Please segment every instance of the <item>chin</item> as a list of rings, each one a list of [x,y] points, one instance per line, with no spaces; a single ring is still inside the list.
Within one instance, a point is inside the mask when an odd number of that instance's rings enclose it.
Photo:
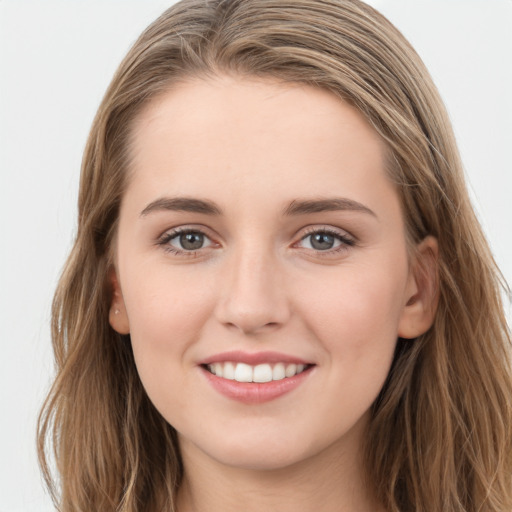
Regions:
[[[278,450],[268,448],[260,445],[261,446],[243,447],[227,447],[223,450],[215,450],[216,453],[210,453],[210,456],[218,462],[226,466],[249,471],[276,471],[288,468],[297,464],[307,459],[308,455],[297,450],[298,446],[288,449],[282,447]]]
[[[328,436],[315,435],[311,436],[299,429],[287,428],[280,428],[276,430],[263,428],[261,424],[259,429],[255,430],[245,429],[244,434],[240,436],[241,430],[228,432],[224,430],[216,433],[210,432],[210,436],[206,442],[204,437],[198,442],[193,443],[195,449],[207,455],[211,460],[228,467],[251,471],[276,471],[292,467],[326,453],[335,441]],[[190,448],[190,443],[183,439],[180,442],[184,449]]]

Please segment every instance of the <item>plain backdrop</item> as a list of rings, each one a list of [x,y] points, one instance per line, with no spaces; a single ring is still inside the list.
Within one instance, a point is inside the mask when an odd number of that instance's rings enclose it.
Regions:
[[[81,156],[92,118],[115,68],[142,29],[174,2],[161,0],[0,0],[0,396],[0,512],[41,512],[52,510],[50,500],[43,489],[35,456],[35,424],[37,413],[51,380],[52,359],[48,326],[51,300],[58,276],[71,245],[76,224],[76,202]],[[512,0],[372,0],[372,4],[388,16],[411,41],[428,66],[446,103],[453,122],[476,209],[486,231],[497,259],[507,279],[512,282],[512,98]]]

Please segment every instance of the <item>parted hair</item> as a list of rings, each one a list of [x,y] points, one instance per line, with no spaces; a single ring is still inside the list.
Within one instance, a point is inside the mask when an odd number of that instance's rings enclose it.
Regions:
[[[506,287],[469,200],[462,167],[449,119],[438,93],[420,58],[399,31],[382,15],[359,0],[183,0],[166,11],[142,33],[116,71],[94,119],[82,161],[76,239],[55,293],[52,314],[52,336],[57,374],[39,417],[38,444],[41,467],[55,503],[61,512],[155,512],[175,510],[175,497],[183,474],[176,433],[152,405],[137,374],[129,338],[116,333],[108,323],[111,294],[108,280],[121,199],[126,186],[131,128],[146,104],[181,80],[231,73],[237,76],[270,78],[324,88],[357,108],[378,133],[388,149],[387,171],[399,194],[411,247],[429,235],[438,239],[438,308],[432,328],[414,340],[399,340],[389,376],[372,409],[364,449],[367,488],[389,512],[510,512],[512,508],[512,388],[510,358],[511,338],[504,313],[503,298]]]

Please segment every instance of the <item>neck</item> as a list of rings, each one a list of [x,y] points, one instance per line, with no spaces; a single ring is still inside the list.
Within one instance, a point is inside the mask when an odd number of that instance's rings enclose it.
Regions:
[[[363,472],[359,450],[333,445],[313,457],[282,468],[265,470],[241,468],[225,465],[207,456],[186,440],[180,440],[184,466],[184,478],[178,494],[177,512],[254,512],[264,510],[278,510],[282,512],[319,512],[381,512],[382,510],[371,498],[371,494],[364,484]]]

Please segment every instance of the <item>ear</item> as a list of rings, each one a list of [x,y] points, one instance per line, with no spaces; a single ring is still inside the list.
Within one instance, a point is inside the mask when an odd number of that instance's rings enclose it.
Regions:
[[[439,295],[438,284],[438,258],[439,252],[437,239],[429,235],[416,247],[411,263],[405,298],[405,304],[403,308],[399,323],[398,336],[402,338],[413,339],[425,333],[433,324],[437,308]]]
[[[111,289],[111,302],[109,314],[109,322],[112,328],[121,335],[129,334],[130,330],[129,326],[129,322],[119,282],[115,268],[113,266],[109,273],[109,278]]]

